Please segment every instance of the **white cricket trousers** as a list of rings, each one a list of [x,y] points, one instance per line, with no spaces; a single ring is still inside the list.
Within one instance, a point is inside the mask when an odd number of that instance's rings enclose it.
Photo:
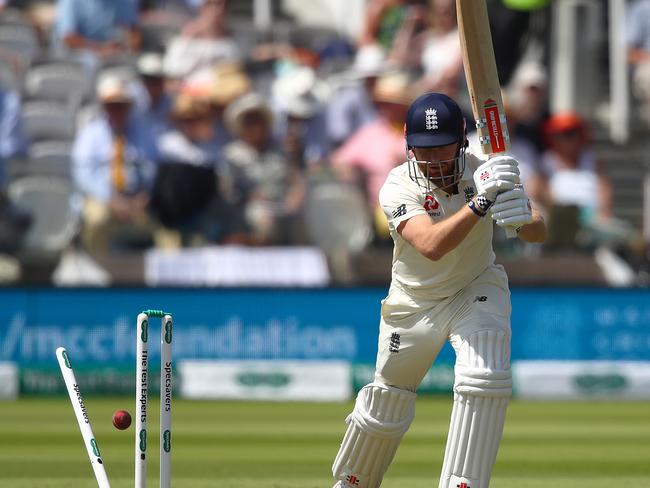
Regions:
[[[415,296],[392,285],[387,297],[382,303],[379,340],[376,366],[375,381],[398,388],[415,392],[417,388],[448,339],[456,351],[457,363],[464,344],[468,343],[473,335],[480,331],[495,331],[505,335],[506,339],[503,352],[503,362],[509,370],[510,348],[510,326],[511,304],[506,273],[500,265],[491,265],[465,288],[449,298],[437,301]]]

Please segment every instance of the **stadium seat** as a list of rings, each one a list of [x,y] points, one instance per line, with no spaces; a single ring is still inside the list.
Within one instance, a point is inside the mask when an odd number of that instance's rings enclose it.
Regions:
[[[72,61],[54,61],[33,66],[27,71],[25,78],[25,91],[27,95],[47,99],[56,99],[78,104],[90,95],[94,82],[81,65]]]
[[[28,164],[39,171],[39,174],[43,174],[62,177],[69,178],[71,170],[71,160],[72,142],[65,140],[43,140],[31,144],[29,148],[29,160]]]
[[[31,214],[32,218],[32,224],[24,239],[21,254],[24,259],[58,259],[61,253],[70,243],[77,232],[79,220],[78,215],[74,210],[71,201],[72,186],[66,181],[59,178],[36,176],[30,176],[15,181],[10,184],[8,190],[9,198],[15,206]]]
[[[19,76],[11,65],[7,62],[0,60],[0,89],[5,90],[16,91],[20,91],[22,87],[19,80]]]
[[[23,63],[27,65],[41,52],[40,43],[37,35],[33,28],[29,25],[16,24],[12,23],[0,24],[0,44],[2,48],[11,52],[20,58]]]
[[[29,19],[25,15],[20,9],[10,7],[5,9],[0,16],[0,24],[5,25],[20,25],[31,26]]]
[[[579,228],[579,208],[574,205],[555,205],[550,208],[547,226],[548,228],[548,236],[544,245],[547,251],[568,250],[576,248],[576,239]]]
[[[67,104],[55,101],[39,100],[32,100],[24,103],[23,108],[23,122],[25,132],[30,141],[34,141],[46,139],[70,139],[74,136],[75,130],[75,111]]]
[[[372,237],[372,222],[364,199],[360,190],[354,186],[336,181],[328,181],[315,184],[308,193],[306,200],[306,220],[309,234],[313,241],[327,253],[333,253],[341,250],[351,253],[361,252],[368,244]]]
[[[99,68],[97,75],[97,80],[99,80],[106,76],[118,76],[127,80],[137,80],[139,77],[137,69],[137,56],[125,54],[106,59]]]

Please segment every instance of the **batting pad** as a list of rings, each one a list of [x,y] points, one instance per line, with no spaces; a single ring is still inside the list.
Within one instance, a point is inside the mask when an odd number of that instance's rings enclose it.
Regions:
[[[384,475],[394,456],[403,436],[414,418],[416,393],[392,387],[379,383],[371,383],[362,388],[357,397],[353,412],[346,419],[348,427],[332,468],[333,476],[340,481],[337,486],[360,488],[379,488]]]
[[[509,333],[505,331],[487,330],[478,332],[470,336],[460,349],[455,370],[454,400],[448,437],[439,488],[488,488],[492,469],[495,461],[502,434],[507,406],[512,390],[512,382],[509,367]]]

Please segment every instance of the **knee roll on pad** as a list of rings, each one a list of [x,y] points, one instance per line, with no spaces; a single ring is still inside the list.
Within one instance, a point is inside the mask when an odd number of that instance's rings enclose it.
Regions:
[[[362,388],[357,397],[354,409],[346,420],[348,427],[333,465],[332,471],[335,478],[342,481],[343,486],[351,486],[357,488],[375,488],[380,485],[384,474],[393,458],[403,436],[414,418],[416,393],[392,387],[379,383],[372,383]]]
[[[455,393],[487,397],[509,397],[512,392],[512,381],[509,364],[510,352],[510,336],[508,332],[501,330],[484,330],[473,333],[461,346],[458,355],[455,370],[455,380],[454,389]]]
[[[502,434],[506,410],[512,391],[512,381],[509,365],[510,348],[508,331],[483,330],[475,333],[460,347],[455,370],[454,401],[445,455],[439,488],[455,488],[464,484],[469,488],[488,488],[491,473],[496,457]]]

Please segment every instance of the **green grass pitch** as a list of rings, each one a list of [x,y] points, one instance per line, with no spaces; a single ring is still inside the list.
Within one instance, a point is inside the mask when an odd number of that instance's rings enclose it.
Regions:
[[[353,404],[198,402],[176,400],[174,413],[172,483],[175,488],[328,488],[332,486],[330,467],[345,427],[343,421]],[[534,403],[514,401],[509,409],[506,431],[491,484],[492,488],[610,488],[615,486],[650,487],[650,403]],[[96,485],[68,397],[46,398],[32,397],[0,404],[0,486],[15,488],[90,488]],[[418,398],[416,417],[382,486],[386,488],[436,488],[443,453],[450,408],[450,398]],[[116,488],[133,487],[133,426],[125,431],[117,431],[111,424],[112,412],[121,407],[133,412],[134,398],[109,398],[85,397],[86,404],[112,486]],[[158,486],[157,403],[151,402],[149,486]]]

